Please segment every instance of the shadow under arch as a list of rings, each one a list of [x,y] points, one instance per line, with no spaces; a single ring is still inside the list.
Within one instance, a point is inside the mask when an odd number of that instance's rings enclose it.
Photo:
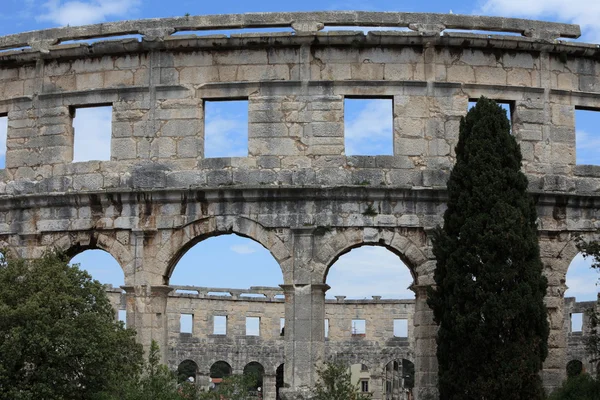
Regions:
[[[209,217],[197,220],[175,231],[169,242],[163,245],[158,252],[157,259],[163,262],[166,267],[163,276],[164,284],[168,284],[176,266],[186,252],[200,242],[213,237],[232,234],[252,240],[258,243],[270,253],[280,267],[285,282],[287,277],[292,273],[288,265],[291,261],[291,253],[283,241],[272,231],[268,230],[260,224],[245,217]]]

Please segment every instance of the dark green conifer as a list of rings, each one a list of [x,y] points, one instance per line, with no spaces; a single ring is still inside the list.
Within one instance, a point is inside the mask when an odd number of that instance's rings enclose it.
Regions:
[[[436,289],[430,290],[428,303],[433,310],[435,321],[439,324],[437,356],[439,367],[440,400],[544,399],[544,392],[539,372],[546,357],[549,329],[544,301],[548,281],[542,274],[536,224],[536,210],[532,199],[526,191],[529,182],[521,171],[521,154],[519,145],[511,134],[506,112],[493,101],[482,97],[461,121],[455,164],[448,183],[448,208],[444,215],[444,227],[436,230],[433,240],[433,251],[437,261],[435,276]]]

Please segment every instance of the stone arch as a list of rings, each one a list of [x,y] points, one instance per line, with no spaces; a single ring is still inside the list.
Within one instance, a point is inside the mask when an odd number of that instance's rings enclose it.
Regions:
[[[566,365],[566,372],[568,377],[571,377],[579,375],[583,373],[584,371],[584,365],[582,361],[578,359],[571,359]]]
[[[70,259],[87,250],[103,250],[112,256],[117,262],[123,271],[126,286],[132,278],[133,280],[134,268],[133,262],[134,258],[129,249],[113,237],[102,233],[94,232],[86,232],[74,234],[66,234],[52,240],[47,247],[56,249],[65,253]]]
[[[414,285],[423,284],[420,279],[431,272],[435,266],[435,261],[430,260],[421,248],[426,243],[425,232],[419,233],[410,231],[400,232],[396,229],[376,228],[352,228],[325,235],[320,239],[322,243],[317,257],[323,269],[321,277],[321,282],[325,283],[331,266],[343,255],[358,247],[367,246],[381,246],[398,256],[403,263],[407,266],[412,276]]]
[[[193,377],[195,382],[198,372],[198,365],[194,360],[186,359],[178,364],[177,371],[178,377],[178,381],[182,381],[188,379],[189,377]]]
[[[163,278],[166,285],[175,267],[183,255],[196,244],[211,237],[229,234],[233,234],[253,240],[261,245],[270,252],[281,268],[284,281],[288,281],[291,274],[291,252],[284,242],[274,230],[269,230],[260,224],[248,218],[239,216],[218,216],[199,219],[173,232],[168,241],[162,245],[157,254],[156,259],[159,265],[164,266]]]
[[[255,361],[251,361],[246,364],[243,369],[243,374],[246,375],[250,373],[255,373],[259,376],[256,376],[257,382],[256,380],[254,390],[256,390],[260,387],[263,387],[263,383],[266,372],[264,365],[262,363]]]
[[[221,375],[223,372],[225,377],[226,376],[230,375],[233,373],[233,369],[230,362],[225,361],[221,359],[216,361],[212,363],[210,363],[209,374],[211,378],[218,378],[223,376],[218,376],[216,375]],[[228,368],[229,373],[225,373]]]

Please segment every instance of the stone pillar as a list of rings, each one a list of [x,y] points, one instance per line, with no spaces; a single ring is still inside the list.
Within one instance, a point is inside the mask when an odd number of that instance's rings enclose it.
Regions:
[[[548,393],[559,387],[566,378],[567,350],[568,343],[567,334],[568,329],[565,325],[564,302],[564,294],[567,288],[563,280],[559,280],[547,273],[548,279],[548,286],[546,296],[544,300],[548,314],[549,331],[548,344],[548,355],[543,366],[542,376],[544,385]]]
[[[385,383],[385,375],[380,371],[379,373],[371,375],[369,385],[370,385],[369,390],[372,394],[371,400],[383,400],[383,391]]]
[[[262,391],[262,400],[276,400],[276,375],[269,375],[265,374],[263,377],[263,384],[261,389]]]
[[[438,398],[437,379],[438,367],[436,353],[436,337],[438,328],[433,319],[433,312],[427,304],[427,290],[428,286],[419,286],[413,285],[412,289],[415,293],[414,336],[415,350],[415,385],[413,389],[414,400],[432,400]]]
[[[330,287],[325,284],[305,284],[301,285],[281,285],[285,292],[285,312],[286,318],[284,380],[286,387],[279,391],[284,400],[296,400],[309,398],[310,391],[315,385],[317,376],[316,372],[321,366],[324,361],[325,348],[324,337],[324,319],[325,293]]]
[[[168,335],[167,304],[168,295],[172,290],[171,286],[159,285],[155,286],[141,285],[137,286],[123,286],[122,288],[126,291],[127,305],[127,326],[135,328],[138,336],[138,340],[143,346],[146,353],[149,351],[152,340],[159,344],[161,359],[165,364],[167,359]]]

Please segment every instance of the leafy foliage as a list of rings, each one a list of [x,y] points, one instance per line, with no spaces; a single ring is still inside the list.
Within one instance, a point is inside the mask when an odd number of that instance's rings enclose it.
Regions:
[[[600,380],[595,379],[587,374],[581,374],[568,378],[565,382],[562,387],[553,392],[549,399],[550,400],[596,400],[600,399]]]
[[[248,374],[226,376],[215,391],[202,393],[198,396],[200,400],[221,400],[225,399],[230,400],[246,400],[250,398],[250,392],[252,392],[257,385],[258,376],[253,373],[246,373]]]
[[[142,347],[135,342],[135,332],[124,328],[123,324],[114,320],[114,312],[101,284],[84,271],[68,265],[64,257],[53,253],[48,253],[39,259],[29,261],[6,257],[0,263],[0,355],[0,398],[19,400],[32,399],[88,399],[105,398],[119,392],[119,383],[133,378],[139,374],[142,363]]]
[[[598,363],[600,366],[600,313],[592,308],[586,311],[588,317],[590,322],[590,332],[585,339],[586,349],[592,363]],[[586,242],[580,239],[578,239],[577,246],[585,258],[592,258],[592,268],[593,268],[600,272],[600,242],[593,241],[591,242]],[[598,368],[597,374],[600,379],[600,368]]]
[[[107,397],[106,400],[145,400],[149,399],[172,400],[194,400],[199,398],[200,394],[195,385],[189,381],[178,382],[178,373],[171,371],[166,366],[160,363],[160,359],[159,348],[156,342],[152,341],[147,361],[144,365],[143,373],[137,379],[122,383],[122,389],[118,397]]]
[[[539,372],[547,355],[548,323],[543,300],[548,283],[543,276],[537,236],[535,206],[527,191],[528,180],[520,170],[522,157],[519,146],[510,132],[510,124],[503,109],[491,100],[482,97],[461,121],[455,164],[448,183],[448,207],[444,217],[444,227],[434,231],[433,250],[437,263],[434,277],[437,288],[429,291],[428,303],[434,312],[434,319],[439,324],[437,356],[439,364],[439,379],[440,399],[544,399],[544,392]]]
[[[349,366],[343,363],[335,362],[331,362],[326,364],[319,372],[319,380],[315,388],[315,400],[367,400],[371,398],[357,391],[359,389],[351,384],[351,375]]]

